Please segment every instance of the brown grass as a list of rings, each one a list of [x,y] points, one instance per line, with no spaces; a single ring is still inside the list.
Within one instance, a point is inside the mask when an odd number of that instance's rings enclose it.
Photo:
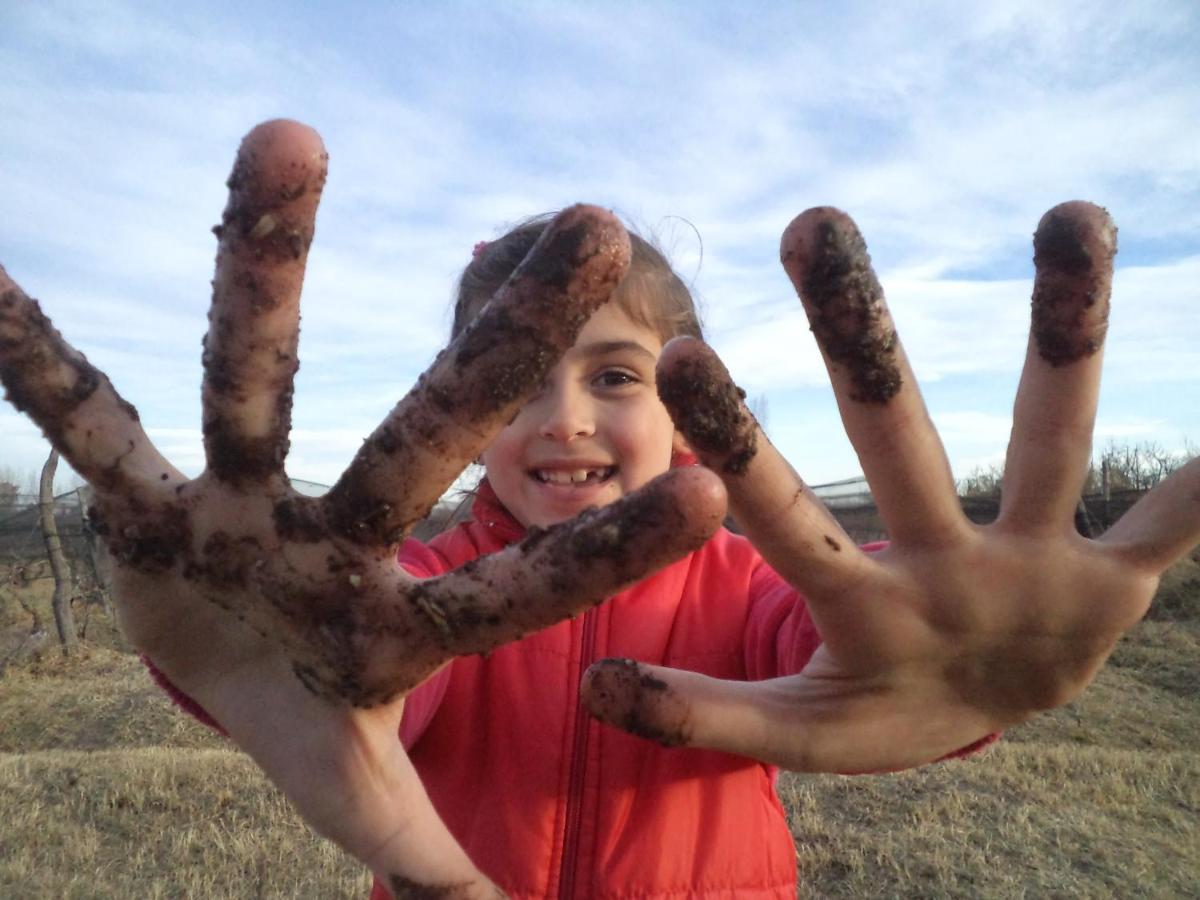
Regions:
[[[0,755],[0,804],[6,812],[0,832],[0,897],[122,898],[197,897],[367,897],[371,880],[361,866],[309,832],[244,755],[229,749],[207,750],[143,747],[98,751],[45,751]]]
[[[33,662],[11,668],[0,683],[0,752],[18,753],[57,750],[117,750],[127,748],[169,747],[187,749],[228,747],[224,739],[186,715],[180,715],[146,673],[136,656],[90,645],[77,655],[67,659],[52,651]]]
[[[978,760],[950,763],[889,777],[787,776],[781,792],[790,813],[801,872],[801,897],[913,896],[1066,897],[1133,896],[1187,896],[1200,881],[1200,839],[1195,818],[1200,810],[1200,759],[1191,751],[1154,752],[1012,742],[999,745]]]
[[[1000,745],[978,758],[880,778],[783,775],[780,788],[796,838],[802,897],[1163,897],[1196,896],[1200,875],[1200,583],[1194,563],[1179,567],[1164,583],[1165,608],[1126,637],[1094,685],[1074,704],[1011,732]],[[312,835],[252,765],[220,738],[175,710],[128,654],[93,646],[68,661],[53,653],[9,667],[0,684],[0,897],[366,897],[371,880],[355,862]],[[27,615],[0,608],[0,653],[27,630]]]

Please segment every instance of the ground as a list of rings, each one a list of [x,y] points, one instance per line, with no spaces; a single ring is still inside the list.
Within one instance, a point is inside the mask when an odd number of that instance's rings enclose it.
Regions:
[[[999,745],[980,756],[892,776],[852,777],[783,775],[780,788],[795,833],[802,897],[1078,896],[1165,897],[1192,895],[1200,881],[1200,634],[1200,562],[1182,562],[1166,578],[1151,618],[1126,637],[1097,681],[1076,703],[1009,733]],[[101,608],[89,609],[89,642],[66,660],[46,641],[38,658],[30,655],[29,616],[9,592],[0,606],[0,768],[0,897],[366,897],[371,881],[358,864],[311,835],[251,764],[218,736],[176,711],[148,679],[138,659],[124,649]],[[49,586],[36,582],[26,598],[43,610]]]

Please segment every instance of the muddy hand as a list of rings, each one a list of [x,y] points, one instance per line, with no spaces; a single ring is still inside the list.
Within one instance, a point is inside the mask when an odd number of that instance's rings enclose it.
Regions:
[[[202,705],[285,791],[313,826],[367,862],[399,895],[470,896],[494,891],[445,832],[396,738],[402,695],[455,655],[484,651],[573,614],[702,543],[724,515],[722,485],[699,471],[665,476],[645,493],[434,580],[416,582],[395,566],[395,545],[516,411],[621,278],[629,261],[628,237],[609,213],[581,205],[563,213],[472,327],[444,351],[368,440],[338,484],[321,500],[293,492],[284,473],[297,354],[299,294],[327,162],[319,136],[296,122],[262,124],[245,138],[229,181],[230,199],[221,224],[210,326],[204,347],[203,430],[208,468],[190,482],[154,449],[132,408],[84,357],[65,343],[33,301],[0,269],[0,373],[10,401],[37,421],[49,439],[96,490],[93,516],[113,555],[116,601],[124,631],[176,685]],[[655,547],[652,557],[630,555],[627,546]]]
[[[768,561],[805,596],[825,643],[801,673],[760,683],[724,683],[688,673],[612,661],[593,667],[586,690],[595,715],[661,741],[728,750],[799,770],[852,772],[896,769],[933,760],[1072,698],[1088,684],[1118,640],[1146,611],[1162,571],[1200,539],[1200,460],[1189,464],[1148,495],[1098,541],[1077,535],[1073,515],[1088,468],[1117,234],[1105,210],[1077,201],[1051,209],[1036,230],[1032,333],[1016,405],[999,519],[985,528],[964,518],[944,451],[930,420],[857,229],[845,214],[826,208],[806,211],[789,226],[782,241],[782,261],[802,300],[824,356],[845,424],[892,540],[885,552],[862,553],[759,430],[720,361],[706,346],[691,340],[671,343],[659,363],[660,393],[693,448],[726,482],[732,512]]]

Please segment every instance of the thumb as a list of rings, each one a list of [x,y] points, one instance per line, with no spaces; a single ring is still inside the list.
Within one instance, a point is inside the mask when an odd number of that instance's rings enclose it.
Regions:
[[[593,715],[601,721],[664,746],[701,748],[739,755],[792,771],[854,773],[894,771],[973,751],[994,739],[995,724],[973,711],[918,692],[906,698],[872,684],[851,685],[847,679],[791,676],[752,682],[722,680],[692,672],[644,664],[626,659],[601,659],[586,672],[582,687],[583,700]]]
[[[581,688],[583,700],[594,717],[610,725],[668,747],[702,747],[759,758],[772,743],[770,736],[777,728],[777,717],[762,705],[762,695],[747,683],[722,680],[692,672],[641,663],[628,659],[604,659],[593,664],[585,674]]]

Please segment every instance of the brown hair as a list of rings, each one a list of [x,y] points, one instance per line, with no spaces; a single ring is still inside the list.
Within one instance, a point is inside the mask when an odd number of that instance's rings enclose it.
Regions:
[[[690,291],[674,271],[661,251],[648,241],[630,231],[631,263],[628,274],[616,289],[610,302],[617,304],[633,321],[656,332],[664,342],[681,335],[703,338],[698,312]],[[474,257],[460,277],[455,304],[451,338],[457,337],[521,263],[553,218],[554,214],[545,214],[521,223],[496,240],[478,246]]]

